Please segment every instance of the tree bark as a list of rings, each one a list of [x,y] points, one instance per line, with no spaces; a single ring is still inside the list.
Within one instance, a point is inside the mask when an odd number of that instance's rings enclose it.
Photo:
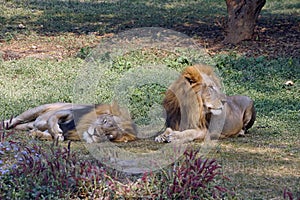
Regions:
[[[228,16],[228,21],[225,39],[224,40],[225,43],[229,43],[236,44],[244,40],[252,39],[254,33],[254,29],[256,24],[257,19],[261,10],[265,4],[267,0],[226,0]]]

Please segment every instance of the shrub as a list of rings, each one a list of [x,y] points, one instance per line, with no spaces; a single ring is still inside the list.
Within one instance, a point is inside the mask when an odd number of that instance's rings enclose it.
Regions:
[[[170,166],[172,170],[168,172],[170,168],[162,170],[156,173],[145,173],[138,178],[127,174],[123,174],[103,166],[98,160],[93,159],[91,160],[83,159],[75,152],[71,152],[71,142],[65,147],[59,146],[56,141],[52,144],[44,144],[28,141],[24,143],[9,140],[9,136],[15,132],[0,128],[1,137],[0,148],[0,199],[41,199],[89,198],[103,198],[116,199],[123,198],[127,199],[138,198],[163,199],[179,199],[186,198],[190,199],[201,198],[221,198],[229,193],[227,189],[221,186],[222,180],[225,180],[220,170],[221,168],[214,159],[205,159],[198,156],[199,150],[188,149],[184,154],[183,159]]]
[[[8,131],[2,128],[0,131],[1,135],[0,150],[1,157],[0,162],[0,174],[1,178],[0,183],[0,199],[22,199],[45,198],[51,199],[56,198],[66,198],[74,196],[85,197],[90,196],[94,196],[93,192],[98,191],[103,186],[105,186],[106,172],[101,163],[95,160],[89,161],[80,159],[78,155],[70,151],[70,141],[67,147],[61,147],[54,144],[50,145],[46,144],[42,146],[35,143],[31,143],[23,144],[19,142],[15,142],[10,140],[5,141],[9,135],[13,134],[13,131]],[[105,196],[106,194],[98,192],[97,195]]]
[[[163,189],[162,193],[169,199],[207,199],[214,198],[212,199],[221,198],[225,195],[230,194],[228,189],[222,186],[221,187],[222,180],[228,180],[228,178],[223,176],[221,172],[221,167],[215,159],[211,159],[203,158],[198,156],[199,150],[189,149],[184,152],[184,156],[183,160],[178,165],[174,165],[173,171],[169,175],[165,177],[168,183]]]

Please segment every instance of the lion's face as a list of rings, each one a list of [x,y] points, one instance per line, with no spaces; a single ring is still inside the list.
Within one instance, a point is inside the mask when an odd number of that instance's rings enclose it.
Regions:
[[[97,117],[97,118],[84,133],[83,136],[86,141],[88,141],[88,143],[91,143],[90,140],[94,142],[100,142],[104,141],[108,139],[115,139],[118,134],[119,128],[117,124],[114,120],[114,117],[111,115],[107,114],[103,114]]]
[[[183,74],[185,78],[189,83],[201,101],[199,102],[199,106],[203,106],[204,110],[204,113],[207,114],[219,115],[221,114],[224,107],[224,103],[226,102],[226,97],[224,93],[222,93],[220,84],[214,73],[211,71],[205,70],[207,71],[200,71],[203,70],[195,66],[194,66],[186,68]]]
[[[125,121],[127,120],[120,117],[109,114],[102,114],[97,117],[97,118],[89,127],[83,134],[83,139],[89,143],[96,143],[111,140],[109,141],[124,142],[130,141],[135,139],[135,136],[127,132],[133,132],[136,130],[128,130],[128,128],[124,128],[131,122]],[[127,127],[131,127],[133,126],[129,126]]]
[[[174,130],[180,131],[193,128],[205,129],[207,126],[207,121],[210,114],[217,115],[221,114],[224,108],[224,104],[226,97],[222,92],[220,81],[212,67],[204,65],[194,65],[184,69],[181,76],[173,83],[167,91],[163,103],[166,113],[166,126]]]
[[[206,114],[219,115],[222,113],[224,106],[225,101],[226,103],[226,98],[225,94],[222,93],[218,87],[211,85],[208,86],[204,85],[203,85],[201,90],[198,92],[199,98],[201,98],[203,103],[204,111]]]

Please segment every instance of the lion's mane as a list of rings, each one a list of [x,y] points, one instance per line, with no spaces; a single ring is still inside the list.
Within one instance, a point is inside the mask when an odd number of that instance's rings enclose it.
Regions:
[[[117,142],[126,142],[136,140],[136,128],[134,124],[131,119],[130,115],[127,111],[126,109],[123,109],[119,107],[117,103],[112,103],[114,104],[104,104],[96,106],[95,110],[93,110],[90,112],[82,116],[79,121],[77,126],[76,127],[77,135],[78,133],[81,137],[85,131],[88,130],[95,121],[99,116],[107,114],[112,116],[116,119],[117,117],[116,123],[113,128],[117,131],[111,131],[115,133],[114,138],[112,141]]]
[[[166,112],[166,127],[169,127],[174,130],[182,131],[188,129],[202,129],[206,128],[207,124],[206,118],[203,106],[203,101],[201,97],[197,94],[203,86],[208,85],[213,85],[221,89],[221,85],[219,80],[216,75],[212,67],[205,65],[196,65],[185,68],[181,75],[169,88],[166,93],[165,97],[163,101],[163,105]]]

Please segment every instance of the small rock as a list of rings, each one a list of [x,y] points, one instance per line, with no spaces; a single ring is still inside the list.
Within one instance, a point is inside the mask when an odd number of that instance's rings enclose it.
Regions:
[[[294,82],[289,80],[290,81],[286,81],[285,84],[287,86],[293,86],[294,84]]]
[[[18,28],[22,29],[26,28],[26,26],[22,24],[20,24],[19,23]]]

